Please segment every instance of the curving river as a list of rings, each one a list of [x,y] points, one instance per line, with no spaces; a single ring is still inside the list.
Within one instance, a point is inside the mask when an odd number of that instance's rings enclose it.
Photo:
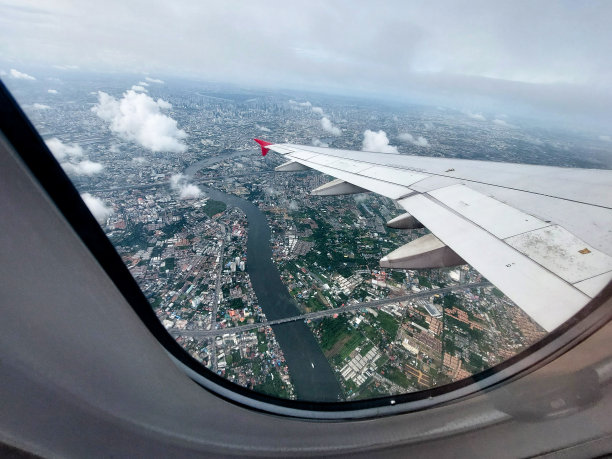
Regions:
[[[272,251],[270,247],[271,232],[265,215],[252,202],[203,185],[199,185],[212,199],[225,202],[229,206],[238,207],[245,213],[248,221],[247,268],[259,304],[269,321],[301,314],[294,300],[281,280],[279,271],[272,261]],[[337,401],[343,398],[341,388],[329,363],[323,354],[314,336],[306,324],[300,321],[271,326],[282,349],[299,400],[318,401]],[[203,159],[185,169],[185,174],[192,177],[198,170],[231,155],[225,155]]]

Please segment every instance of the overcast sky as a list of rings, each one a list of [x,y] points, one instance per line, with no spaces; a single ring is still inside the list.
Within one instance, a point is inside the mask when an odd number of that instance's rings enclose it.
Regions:
[[[145,72],[166,75],[172,74],[258,85],[312,89],[379,92],[383,95],[440,101],[450,98],[466,109],[498,100],[609,120],[612,97],[612,1],[409,1],[291,1],[249,2],[188,0],[164,2],[115,0],[91,1],[0,0],[0,59],[6,67],[33,63],[61,66],[78,66],[82,69]]]

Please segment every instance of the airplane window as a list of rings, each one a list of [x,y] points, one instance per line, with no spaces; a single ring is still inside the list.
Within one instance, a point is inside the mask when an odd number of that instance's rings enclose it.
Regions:
[[[336,402],[368,400],[428,390],[477,376],[529,348],[573,315],[604,286],[611,270],[608,235],[589,241],[587,231],[580,233],[574,217],[553,220],[562,211],[549,212],[544,200],[548,192],[531,183],[491,185],[493,172],[474,178],[481,163],[471,163],[465,176],[459,160],[593,169],[606,203],[607,171],[612,165],[609,133],[566,129],[560,120],[487,105],[481,108],[458,97],[452,100],[378,97],[366,92],[318,91],[302,82],[289,89],[254,88],[250,84],[212,83],[216,78],[191,79],[171,73],[97,73],[68,65],[18,65],[7,59],[1,77],[28,116],[125,263],[166,330],[206,370],[255,393],[293,401]],[[513,270],[516,262],[534,276],[549,276],[572,290],[577,300],[555,321],[519,293],[500,269]],[[577,249],[572,252],[577,268],[555,264],[539,242],[548,236],[533,231],[549,232]],[[417,244],[438,244],[434,248],[416,249],[419,254],[444,254],[422,263],[404,261],[396,250]],[[511,260],[487,272],[486,252],[495,260],[499,243],[512,252]],[[481,231],[494,243],[482,242],[473,267],[466,241]],[[608,204],[596,203],[592,220],[610,221]],[[438,220],[420,208],[415,194],[423,195],[440,215]],[[275,148],[254,144],[253,137],[288,146]],[[522,192],[533,185],[535,198],[526,205]],[[416,166],[399,164],[404,157],[416,158]],[[589,255],[597,267],[579,264]],[[390,160],[386,170],[375,154]],[[576,198],[567,199],[570,207],[581,205]],[[435,158],[419,164],[419,157]]]

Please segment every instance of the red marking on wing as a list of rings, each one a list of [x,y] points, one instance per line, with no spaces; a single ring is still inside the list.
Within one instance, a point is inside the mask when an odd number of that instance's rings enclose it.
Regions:
[[[272,143],[259,139],[255,138],[254,141],[258,143],[261,147],[262,152],[262,156],[266,156],[269,150],[266,146],[271,145],[272,145]]]

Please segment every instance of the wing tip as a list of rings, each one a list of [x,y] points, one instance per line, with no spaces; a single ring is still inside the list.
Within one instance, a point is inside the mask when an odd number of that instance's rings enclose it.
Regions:
[[[260,139],[254,138],[253,140],[258,143],[261,147],[262,152],[262,156],[266,156],[269,150],[269,148],[265,148],[269,145],[272,145],[272,143]]]

